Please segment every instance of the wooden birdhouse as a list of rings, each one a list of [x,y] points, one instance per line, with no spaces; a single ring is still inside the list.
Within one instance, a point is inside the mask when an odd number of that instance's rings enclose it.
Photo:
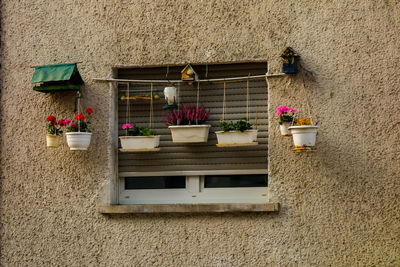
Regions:
[[[185,66],[185,67],[181,72],[181,79],[184,81],[194,81],[198,80],[198,75],[191,65],[189,64]]]
[[[287,47],[281,52],[280,56],[283,59],[282,72],[288,74],[294,74],[297,72],[297,68],[298,60],[300,56],[290,47]]]

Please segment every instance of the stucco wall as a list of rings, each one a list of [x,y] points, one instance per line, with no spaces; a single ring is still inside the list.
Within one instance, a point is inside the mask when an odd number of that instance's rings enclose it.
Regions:
[[[93,0],[89,1],[3,0],[1,4],[2,19],[1,92],[1,201],[0,205],[1,241],[0,266],[70,265],[74,266],[95,265],[245,266],[284,265],[296,263],[302,266],[400,266],[400,208],[399,120],[400,4],[397,0],[333,1],[123,1]],[[272,72],[278,72],[280,63],[278,53],[287,44],[300,53],[304,70],[293,78],[273,79],[269,90],[270,104],[270,200],[281,202],[282,208],[279,214],[143,215],[105,216],[97,213],[96,208],[108,178],[108,158],[107,151],[110,92],[107,84],[94,83],[91,78],[108,76],[113,64],[179,64],[187,62],[223,62],[262,59],[270,63]],[[44,119],[49,114],[64,116],[73,112],[73,95],[68,93],[53,95],[33,92],[30,82],[33,71],[31,65],[84,61],[78,67],[85,81],[83,105],[94,108],[94,138],[89,152],[71,152],[65,145],[58,149],[46,149]],[[291,139],[280,137],[274,109],[283,103],[306,111],[305,98],[302,89],[303,80],[314,113],[319,121],[318,150],[315,154],[297,155],[291,151]]]

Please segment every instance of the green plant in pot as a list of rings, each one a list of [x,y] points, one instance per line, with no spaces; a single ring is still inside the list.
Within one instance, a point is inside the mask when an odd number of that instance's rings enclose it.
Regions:
[[[159,146],[160,140],[160,136],[155,131],[145,127],[138,126],[134,124],[127,123],[122,125],[122,130],[124,130],[124,134],[119,137],[121,144],[121,151],[125,152],[146,151],[152,151],[156,150]]]
[[[231,121],[220,120],[219,124],[222,131],[218,131],[214,133],[216,133],[218,142],[217,146],[235,146],[250,145],[254,145],[258,144],[257,141],[257,137],[258,129],[252,129],[252,126],[247,119],[242,119],[235,122]]]

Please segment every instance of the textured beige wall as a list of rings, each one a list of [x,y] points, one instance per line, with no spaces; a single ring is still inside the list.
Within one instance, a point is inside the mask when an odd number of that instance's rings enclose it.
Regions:
[[[75,266],[95,265],[244,266],[285,265],[296,263],[302,266],[400,266],[399,92],[400,88],[400,4],[397,0],[329,1],[271,1],[198,1],[58,0],[2,0],[1,4],[2,18],[1,91],[1,247],[0,266],[70,265]],[[280,201],[282,208],[280,214],[144,215],[104,216],[95,211],[108,175],[107,161],[109,86],[92,82],[91,78],[108,76],[113,64],[167,64],[191,62],[225,62],[258,59],[270,61],[273,73],[279,71],[279,52],[286,45],[292,45],[301,55],[305,71],[293,78],[271,80],[270,97],[270,185],[271,201]],[[30,82],[33,71],[30,65],[83,61],[78,67],[85,81],[83,104],[95,109],[94,139],[89,152],[71,152],[65,145],[58,149],[46,149],[44,119],[49,114],[61,115],[72,114],[73,98],[69,93],[52,95],[33,92]],[[277,120],[273,117],[276,106],[284,104],[306,110],[302,86],[303,80],[314,112],[321,126],[318,138],[318,150],[315,154],[295,155],[291,150],[291,139],[279,137]]]

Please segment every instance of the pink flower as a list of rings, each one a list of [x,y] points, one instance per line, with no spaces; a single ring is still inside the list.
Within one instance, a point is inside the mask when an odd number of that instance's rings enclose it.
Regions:
[[[123,124],[122,129],[124,129],[124,130],[128,128],[130,129],[134,127],[130,124],[128,122],[127,124]]]
[[[64,120],[65,125],[66,125],[72,121],[68,119],[66,120]]]
[[[75,125],[75,123],[71,122],[71,127],[74,127]]]
[[[281,106],[277,108],[277,116],[279,116],[283,114],[292,113],[292,114],[297,110],[294,108],[289,108],[286,106]]]

